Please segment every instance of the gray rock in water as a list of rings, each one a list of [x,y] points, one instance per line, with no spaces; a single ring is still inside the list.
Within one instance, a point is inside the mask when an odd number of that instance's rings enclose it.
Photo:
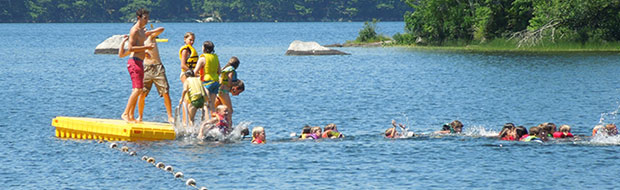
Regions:
[[[114,35],[103,41],[103,42],[96,46],[94,54],[117,54],[120,47],[120,43],[121,43],[123,39],[123,35]],[[128,47],[128,42],[126,42],[124,47]]]
[[[327,48],[320,45],[316,42],[313,41],[309,42],[304,42],[297,40],[295,40],[290,44],[288,49],[285,55],[349,55],[351,54],[347,53],[337,50]]]

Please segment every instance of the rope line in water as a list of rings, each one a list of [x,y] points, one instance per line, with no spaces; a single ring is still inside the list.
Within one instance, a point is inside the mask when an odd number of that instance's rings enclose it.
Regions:
[[[146,155],[141,156],[141,160],[145,161],[162,170],[171,173],[174,177],[174,179],[184,179],[184,174],[180,171],[174,172],[174,168],[173,167],[169,165],[165,165],[163,162],[159,162],[155,163],[156,161],[154,157],[150,157]],[[130,156],[136,156],[138,152],[134,151],[130,151],[129,147],[125,146],[123,146],[119,148],[117,143],[113,142],[109,143],[109,148],[121,151],[122,152],[126,153]],[[196,182],[197,181],[192,178],[188,178],[185,182],[186,185],[194,188],[195,189],[203,190],[207,190],[207,188],[203,186],[204,187],[198,187]],[[99,139],[98,143],[103,143],[104,141]]]

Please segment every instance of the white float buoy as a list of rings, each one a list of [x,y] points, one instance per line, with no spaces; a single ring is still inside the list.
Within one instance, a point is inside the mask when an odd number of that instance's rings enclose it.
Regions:
[[[178,172],[176,173],[175,173],[174,177],[177,178],[182,178],[184,176],[182,172]]]
[[[128,153],[130,154],[128,155],[132,156],[136,156],[137,153],[134,151],[132,151]]]
[[[165,164],[161,162],[158,162],[156,165],[157,168],[163,169],[165,166]]]
[[[143,156],[141,159],[145,161],[149,158],[147,156]]]
[[[126,146],[123,146],[121,149],[122,152],[128,152],[129,150],[130,149]]]
[[[111,143],[110,146],[110,148],[116,148],[117,146],[117,144],[115,143]]]
[[[191,178],[186,181],[186,185],[191,186],[195,186],[196,184],[195,180]]]
[[[164,170],[169,172],[173,172],[173,167],[171,166],[166,166]]]
[[[146,161],[149,163],[155,163],[155,159],[153,157],[149,157]]]
[[[202,187],[198,190],[209,190],[205,187]]]

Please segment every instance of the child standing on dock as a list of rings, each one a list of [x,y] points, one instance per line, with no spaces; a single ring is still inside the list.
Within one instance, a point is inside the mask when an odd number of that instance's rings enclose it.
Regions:
[[[183,89],[181,97],[179,101],[179,105],[182,105],[184,101],[189,103],[186,110],[188,110],[189,120],[188,122],[189,126],[193,126],[194,117],[196,113],[197,109],[204,107],[205,97],[206,94],[203,89],[199,78],[195,76],[192,70],[187,70],[184,74],[186,79],[183,85]]]
[[[228,120],[232,122],[232,118],[233,110],[232,104],[230,96],[230,92],[232,91],[232,87],[239,82],[237,75],[236,69],[237,69],[240,63],[239,59],[234,56],[230,58],[227,64],[223,67],[221,71],[221,75],[219,79],[221,85],[218,93],[217,98],[220,102],[228,107],[229,111],[229,116]]]
[[[202,48],[203,50],[203,54],[199,56],[197,64],[194,70],[194,73],[198,73],[202,72],[201,79],[203,87],[206,89],[208,100],[208,105],[207,105],[209,113],[214,113],[215,109],[215,102],[219,89],[220,85],[219,80],[219,75],[221,72],[218,56],[214,52],[214,46],[213,42],[209,41],[205,41]],[[205,117],[209,117],[211,114],[205,114]]]

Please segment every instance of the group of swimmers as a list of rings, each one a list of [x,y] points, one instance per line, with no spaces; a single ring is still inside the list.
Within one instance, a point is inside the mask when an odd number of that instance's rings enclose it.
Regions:
[[[327,139],[344,138],[344,135],[338,131],[337,126],[336,124],[330,123],[330,124],[325,125],[324,130],[320,128],[322,127],[316,126],[312,127],[308,125],[306,125],[302,128],[302,132],[301,133],[298,137],[300,139]],[[294,132],[290,135],[293,137],[297,136]]]
[[[202,118],[198,137],[202,138],[206,131],[216,129],[225,134],[230,132],[232,127],[232,115],[233,111],[230,95],[236,96],[245,90],[244,82],[238,79],[236,70],[240,63],[239,59],[233,56],[224,67],[220,67],[219,60],[214,50],[215,45],[210,41],[205,41],[202,45],[202,54],[198,55],[198,53],[193,47],[195,35],[188,31],[184,36],[184,44],[179,51],[181,71],[180,79],[183,85],[183,89],[179,103],[183,113],[182,125],[193,126],[194,117],[198,109],[203,109],[205,118]],[[149,31],[145,29],[149,19],[149,11],[140,8],[136,13],[137,21],[132,27],[129,34],[124,36],[118,53],[119,57],[130,56],[127,67],[132,83],[132,91],[128,99],[127,105],[121,117],[125,121],[132,123],[142,122],[144,101],[154,83],[159,93],[164,99],[164,104],[166,108],[169,123],[174,123],[175,119],[172,115],[169,93],[169,86],[164,67],[160,58],[156,40],[164,30],[163,26]],[[136,104],[139,108],[138,118],[134,117]],[[126,51],[124,46],[126,41],[130,41]]]
[[[528,131],[525,127],[521,126],[516,126],[512,123],[506,123],[503,127],[498,136],[501,140],[512,141],[525,141],[523,142],[537,141],[541,142],[543,141],[547,141],[551,139],[576,138],[580,138],[571,133],[571,127],[568,125],[561,125],[558,130],[557,126],[553,123],[543,123],[536,126],[531,127]],[[592,136],[600,135],[611,136],[616,136],[618,133],[618,131],[615,124],[611,123],[604,125],[600,124],[595,126],[592,132]]]
[[[575,138],[579,138],[571,133],[571,127],[568,125],[561,125],[558,130],[557,126],[553,123],[544,123],[531,127],[529,130],[522,126],[516,126],[512,123],[505,123],[498,135],[498,139],[506,141],[518,141],[531,142],[529,141],[543,142],[552,139]],[[397,124],[393,119],[392,124],[392,128],[387,129],[383,135],[387,138],[403,138],[416,136],[411,132],[409,132],[407,127],[402,124]],[[609,136],[614,136],[618,135],[618,131],[616,125],[612,123],[603,125],[601,124],[595,126],[592,131],[592,136],[600,135]],[[435,134],[456,134],[461,133],[464,126],[461,121],[455,120],[442,126],[442,130],[435,132]],[[401,129],[400,134],[397,130],[397,127]]]

